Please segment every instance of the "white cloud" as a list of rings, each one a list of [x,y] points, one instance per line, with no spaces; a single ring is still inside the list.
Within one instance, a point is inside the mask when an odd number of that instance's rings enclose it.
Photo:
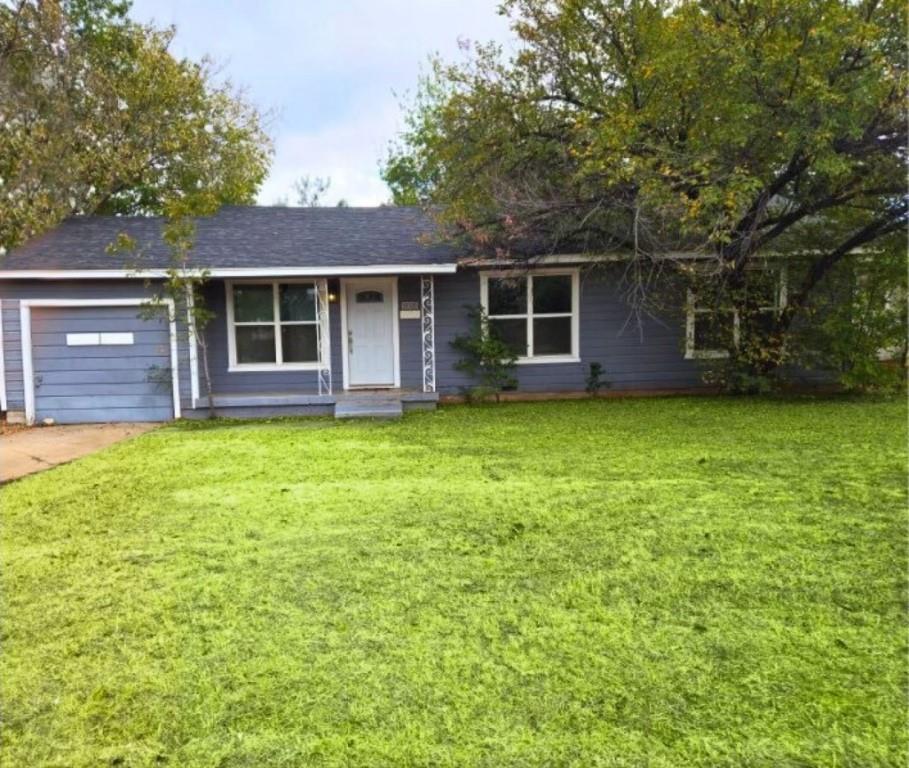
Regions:
[[[293,180],[304,174],[333,177],[328,201],[343,197],[353,204],[379,204],[389,196],[378,174],[378,163],[402,122],[396,94],[412,91],[429,55],[437,52],[449,59],[459,56],[458,39],[510,41],[507,22],[497,14],[497,0],[345,0],[341,2],[287,0],[253,3],[248,0],[134,0],[133,17],[177,26],[174,53],[197,59],[207,53],[223,64],[223,72],[263,110],[277,110],[278,116],[272,127],[276,150],[272,171],[260,192],[260,202],[267,204],[290,192]]]
[[[333,204],[342,198],[352,205],[377,205],[387,201],[389,197],[388,189],[378,175],[378,160],[384,156],[389,139],[394,135],[400,124],[399,112],[395,105],[383,104],[378,101],[366,102],[353,109],[345,118],[310,131],[282,131],[277,138],[274,166],[259,195],[260,204],[270,204],[285,195],[293,202],[292,183],[303,174],[331,178],[331,186],[325,198],[326,202]]]

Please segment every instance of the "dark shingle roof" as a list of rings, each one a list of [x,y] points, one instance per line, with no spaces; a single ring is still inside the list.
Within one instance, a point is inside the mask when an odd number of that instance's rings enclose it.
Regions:
[[[196,239],[191,260],[194,266],[213,269],[342,267],[451,264],[457,260],[455,249],[437,242],[433,223],[426,213],[415,207],[336,208],[244,207],[225,207],[212,216],[197,219]],[[136,240],[142,250],[141,267],[149,269],[167,267],[169,254],[161,239],[162,219],[155,217],[90,216],[69,219],[53,230],[0,257],[0,270],[67,270],[119,269],[131,266],[123,256],[113,256],[105,251],[122,231]]]

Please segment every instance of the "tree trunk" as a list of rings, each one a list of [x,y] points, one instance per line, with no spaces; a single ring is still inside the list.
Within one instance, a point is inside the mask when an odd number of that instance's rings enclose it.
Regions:
[[[217,416],[214,405],[213,394],[209,365],[207,343],[204,341],[199,341],[199,335],[196,331],[196,340],[201,353],[203,368],[203,375],[208,403],[208,418],[213,420]]]

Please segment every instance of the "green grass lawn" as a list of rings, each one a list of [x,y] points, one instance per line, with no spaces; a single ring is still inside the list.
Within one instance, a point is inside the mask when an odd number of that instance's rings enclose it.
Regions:
[[[2,490],[2,623],[0,764],[4,766],[673,766],[903,766],[906,758],[907,590],[906,407],[894,402],[662,399],[456,407],[408,416],[399,423],[338,423],[314,420],[169,426],[80,461],[15,483]]]

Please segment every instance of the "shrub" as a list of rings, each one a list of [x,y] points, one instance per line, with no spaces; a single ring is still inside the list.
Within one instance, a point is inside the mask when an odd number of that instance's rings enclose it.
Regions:
[[[588,394],[595,397],[602,388],[608,388],[612,385],[602,378],[604,370],[602,364],[598,362],[591,362],[589,366],[589,371],[585,381],[585,388]]]
[[[514,375],[516,356],[513,349],[509,346],[491,330],[484,309],[479,306],[471,306],[467,308],[470,321],[470,331],[453,339],[450,343],[462,356],[454,367],[475,379],[477,386],[461,390],[469,402],[486,400],[493,395],[498,402],[500,392],[506,389],[516,389],[517,381]]]

